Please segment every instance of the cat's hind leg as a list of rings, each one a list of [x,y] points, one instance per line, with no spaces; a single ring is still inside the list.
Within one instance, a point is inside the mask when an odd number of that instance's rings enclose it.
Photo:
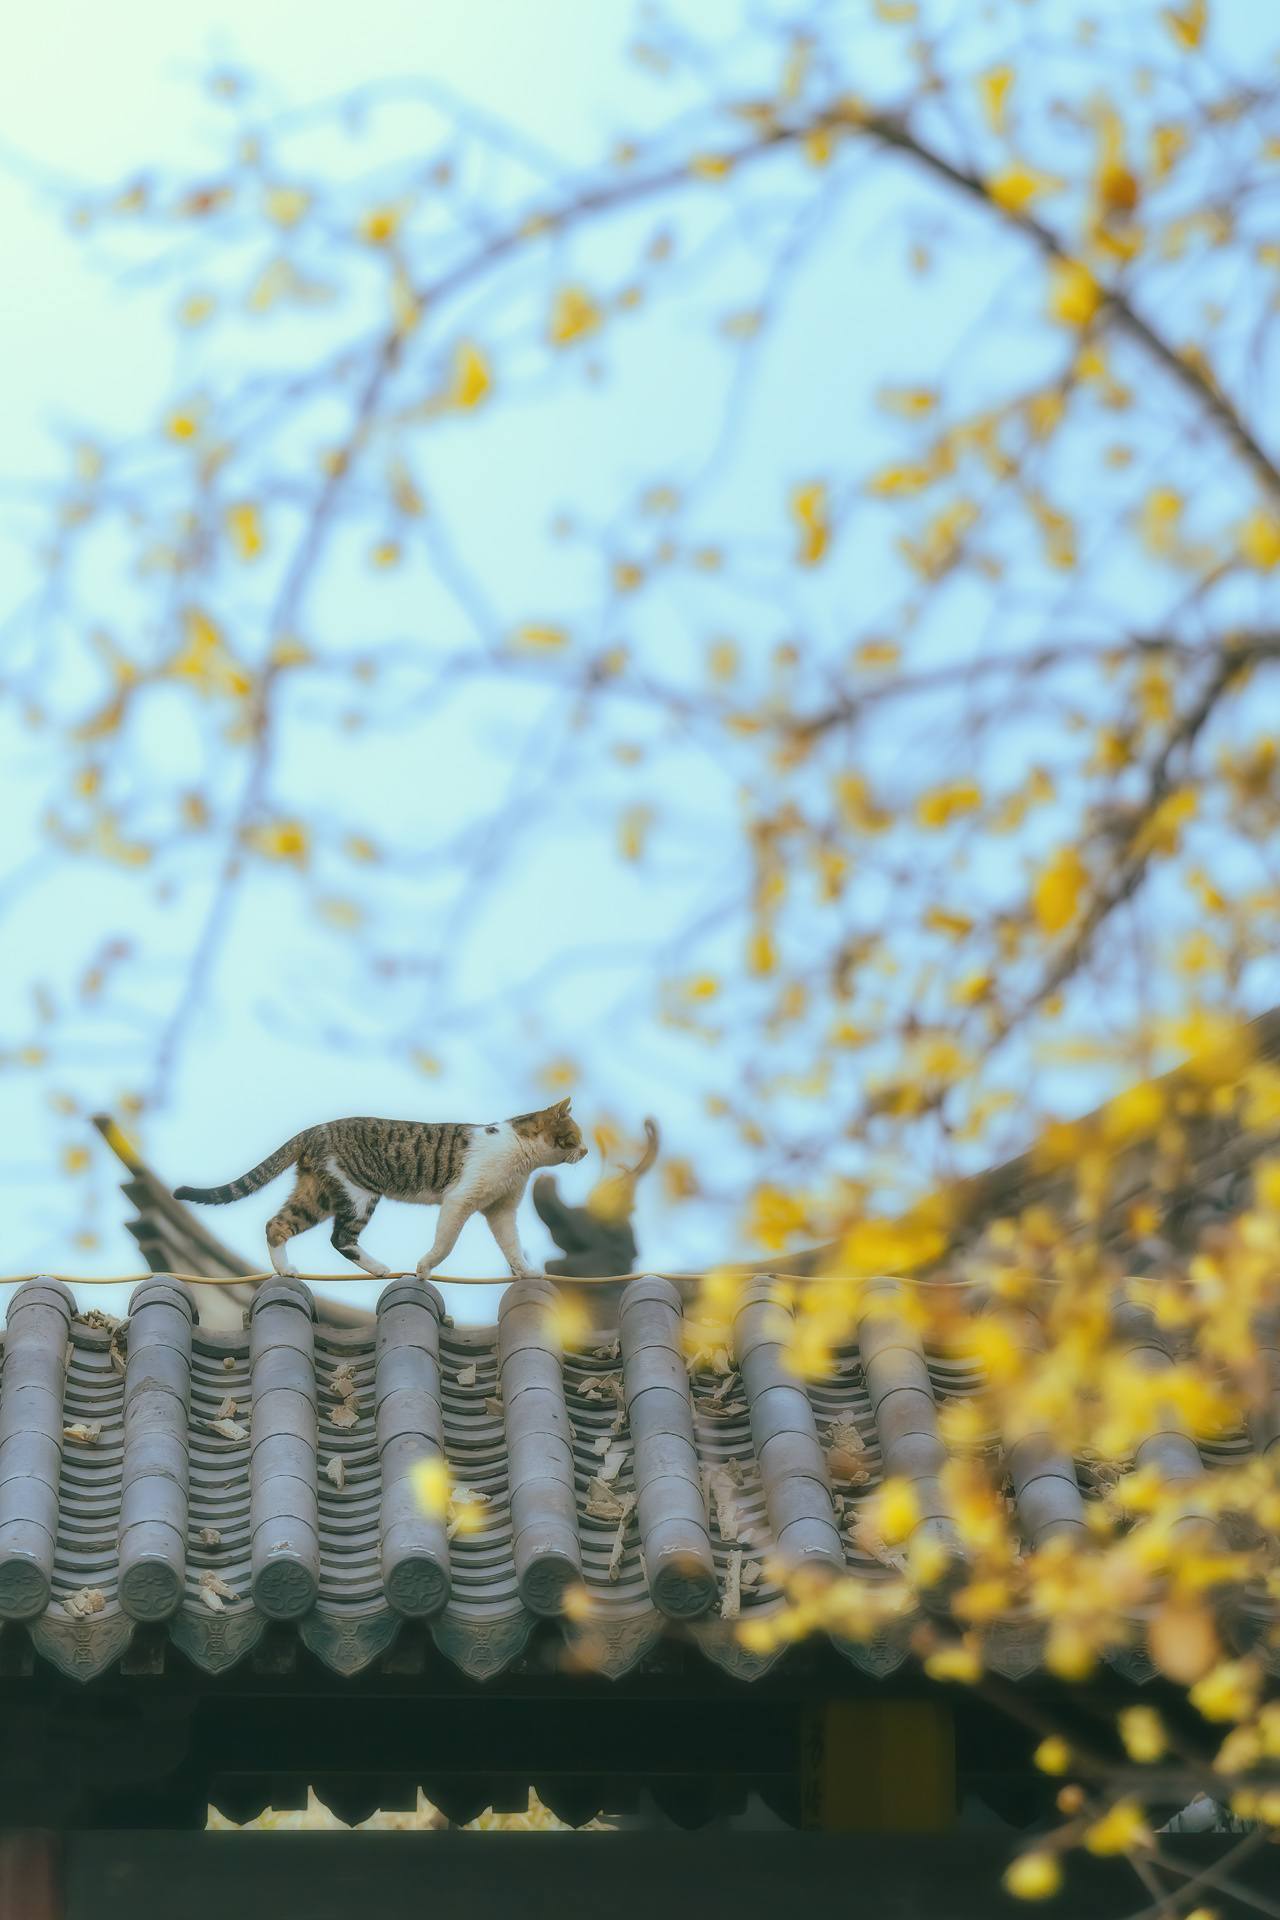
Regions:
[[[294,1189],[282,1208],[269,1222],[265,1231],[273,1269],[283,1276],[296,1275],[296,1269],[288,1262],[287,1245],[291,1238],[323,1220],[334,1211],[333,1198],[323,1190],[319,1181],[313,1175],[305,1174],[300,1176]]]
[[[430,1250],[417,1264],[416,1272],[419,1279],[426,1281],[435,1269],[449,1256],[466,1220],[473,1209],[465,1203],[447,1198],[441,1205],[434,1242]]]
[[[339,1253],[375,1277],[387,1277],[391,1270],[369,1255],[359,1244],[359,1235],[367,1225],[373,1214],[379,1196],[362,1193],[357,1198],[345,1189],[343,1199],[336,1208],[334,1226],[331,1237],[332,1243]]]

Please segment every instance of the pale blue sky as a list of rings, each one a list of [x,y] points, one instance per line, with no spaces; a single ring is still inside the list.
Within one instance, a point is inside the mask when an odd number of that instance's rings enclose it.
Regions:
[[[954,253],[938,292],[922,299],[890,249],[902,196],[877,174],[826,213],[821,250],[800,230],[791,291],[722,445],[730,377],[717,322],[756,290],[760,236],[748,225],[724,238],[704,196],[677,210],[685,256],[715,244],[711,267],[675,273],[667,302],[603,349],[611,379],[598,387],[573,366],[545,375],[526,359],[511,321],[504,405],[435,433],[428,482],[496,626],[542,611],[605,636],[611,618],[594,551],[546,537],[560,506],[609,526],[655,477],[701,486],[691,525],[710,541],[725,527],[758,533],[758,572],[745,586],[686,574],[629,616],[633,632],[673,681],[698,677],[688,635],[733,630],[763,677],[772,646],[800,628],[833,657],[902,597],[888,508],[860,507],[842,539],[839,564],[798,582],[790,566],[784,487],[840,460],[867,471],[902,447],[901,433],[868,404],[877,386],[961,371],[969,396],[999,387],[1015,362],[1032,378],[1053,373],[1055,342],[1031,331],[1042,293],[1023,256],[971,214],[931,208]],[[253,880],[147,1148],[174,1182],[229,1178],[307,1121],[343,1111],[485,1118],[532,1104],[538,1063],[560,1052],[583,1061],[585,1113],[602,1103],[631,1125],[656,1111],[672,1148],[698,1158],[707,1136],[701,1101],[716,1064],[652,1022],[653,962],[580,970],[571,959],[581,946],[636,948],[706,904],[714,821],[728,846],[738,803],[732,766],[695,742],[662,745],[668,827],[643,870],[617,868],[613,824],[630,776],[604,757],[521,840],[501,885],[453,942],[459,1002],[492,1006],[489,1019],[441,1036],[421,982],[377,988],[339,956],[322,978],[309,893],[290,874],[264,870]],[[0,138],[23,166],[0,170],[0,219],[11,289],[0,313],[2,473],[25,480],[54,471],[59,434],[142,435],[182,388],[196,343],[174,338],[174,290],[112,278],[34,189],[42,175],[101,187],[151,163],[198,170],[218,154],[222,114],[197,88],[210,58],[234,60],[273,76],[281,104],[301,105],[392,74],[427,73],[517,129],[557,167],[593,165],[617,139],[669,120],[680,90],[646,85],[622,59],[636,14],[630,0],[363,1],[357,14],[288,0],[192,0],[178,9],[131,0],[108,11],[56,0],[11,22],[0,86]],[[550,769],[564,737],[563,704],[519,683],[501,695],[462,692],[389,734],[316,748],[324,695],[300,696],[278,801],[322,816],[339,789],[344,824],[408,824],[420,848],[484,815],[518,766]],[[128,1028],[91,1028],[52,1083],[0,1078],[19,1202],[2,1268],[124,1272],[137,1265],[111,1185],[99,1186],[95,1250],[69,1247],[68,1187],[48,1175],[49,1083],[92,1108],[141,1080]],[[137,1006],[171,1004],[179,956],[204,907],[198,886],[157,899],[152,884],[79,863],[23,895],[0,971],[14,1014],[0,1041],[22,1039],[30,981],[71,992],[88,925],[143,932],[160,958],[137,988]],[[455,640],[461,614],[425,557],[383,582],[336,564],[320,583],[311,638],[338,651],[399,630],[441,648]],[[644,1252],[662,1266],[738,1251],[732,1218],[711,1206],[682,1216],[660,1208],[651,1187],[642,1217]],[[0,715],[12,871],[36,842],[44,748]],[[958,585],[921,635],[922,660],[973,657],[989,644],[996,597]],[[869,770],[891,780],[936,752],[941,772],[966,753],[963,716],[950,715],[946,735],[888,733],[868,745]],[[428,952],[446,910],[428,869],[402,887],[403,924],[386,936],[398,953]],[[1109,566],[1103,553],[1092,578],[1139,623],[1178,599],[1179,581]],[[431,1216],[384,1208],[368,1241],[391,1265],[411,1265],[430,1236]],[[0,607],[14,603],[32,576],[32,519],[16,514],[0,536]],[[201,750],[174,715],[157,714],[143,745],[158,778]],[[1249,0],[1218,0],[1214,44],[1238,56],[1267,34]],[[207,1218],[221,1235],[256,1257],[271,1196]],[[621,274],[645,225],[621,223],[591,242],[591,271]],[[1152,467],[1111,482],[1120,519],[1183,431],[1176,417],[1145,448]],[[497,1275],[502,1265],[483,1228],[470,1228],[451,1262],[455,1271]],[[1042,629],[1012,592],[1001,606],[998,645],[1020,645]],[[698,0],[697,30],[712,41],[740,15],[732,0]],[[1005,48],[970,8],[973,66]],[[301,322],[274,341],[305,364],[317,337]],[[445,1073],[429,1081],[405,1062],[411,1045],[444,1057]],[[1029,763],[1054,734],[1029,718],[1016,750]],[[650,742],[651,720],[620,715],[614,739]],[[668,968],[716,965],[716,934]],[[298,1249],[305,1265],[332,1265],[321,1229]],[[102,616],[128,625],[133,605],[122,588]],[[844,5],[854,56],[862,46],[859,8]],[[1265,609],[1243,588],[1233,611],[1250,620]],[[1062,614],[1088,628],[1092,611],[1063,596]],[[462,307],[450,324],[484,326],[485,309]],[[541,282],[509,294],[509,310],[541,297]],[[584,1166],[564,1184],[580,1197],[595,1175]],[[530,1251],[546,1247],[530,1209],[524,1228]],[[731,1183],[733,1153],[717,1143],[717,1169]],[[868,892],[868,911],[892,912],[892,897]],[[313,157],[326,165],[340,144],[327,135]],[[1210,448],[1206,493],[1220,469]]]

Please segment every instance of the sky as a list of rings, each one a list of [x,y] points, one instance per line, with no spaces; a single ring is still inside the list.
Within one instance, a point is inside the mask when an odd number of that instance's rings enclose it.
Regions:
[[[325,99],[359,82],[413,70],[437,78],[573,165],[598,158],[637,103],[622,56],[636,13],[629,0],[541,0],[538,8],[513,8],[502,0],[368,0],[355,37],[349,14],[291,0],[219,0],[172,6],[129,0],[109,16],[69,0],[54,0],[11,21],[0,97],[0,230],[13,271],[0,315],[0,355],[24,377],[0,382],[0,433],[6,478],[37,478],[57,468],[59,436],[82,429],[128,433],[155,415],[172,378],[176,355],[169,302],[130,292],[98,271],[40,189],[41,183],[101,185],[131,177],[142,164],[196,165],[215,150],[216,115],[199,95],[198,80],[213,62],[243,65],[284,79],[290,104]],[[259,917],[249,912],[245,938],[233,943],[216,1006],[198,1021],[177,1098],[154,1156],[174,1181],[221,1179],[268,1144],[321,1112],[373,1111],[446,1117],[458,1101],[465,1117],[489,1117],[529,1103],[527,1086],[512,1100],[499,1061],[469,1054],[458,1076],[428,1085],[402,1062],[317,1056],[309,1034],[283,1034],[279,999],[288,999],[288,954],[264,968]],[[123,1228],[124,1203],[107,1188],[98,1248],[72,1250],[57,1223],[58,1191],[42,1178],[40,1196],[26,1215],[17,1269],[37,1263],[88,1273],[132,1273],[138,1257]],[[57,980],[63,932],[97,895],[107,905],[117,881],[108,873],[78,873],[31,905],[23,924],[48,944],[47,978]],[[433,1218],[387,1205],[376,1236],[384,1259],[411,1265],[430,1237]],[[511,929],[562,910],[565,901],[548,895],[544,886],[509,886],[495,950],[511,956]],[[11,1176],[20,1185],[37,1171],[22,1149],[37,1108],[9,1083]],[[472,1222],[453,1255],[453,1271],[500,1274],[504,1266],[483,1225]],[[430,773],[441,789],[493,776],[464,745]],[[26,562],[12,530],[0,547],[0,598],[8,602],[24,586]],[[258,1246],[261,1219],[207,1215],[213,1230],[247,1250]],[[96,1072],[88,1047],[77,1092],[108,1104],[113,1090],[110,1072]],[[529,1251],[554,1251],[529,1208],[523,1231]],[[486,1288],[454,1306],[483,1318],[498,1296]],[[308,1263],[329,1270],[333,1261],[322,1229]],[[613,863],[601,860],[591,880],[598,898],[608,890]],[[653,1090],[638,1073],[633,1128]],[[502,969],[475,981],[476,994],[502,987]],[[394,801],[396,779],[382,764],[380,792]],[[709,28],[733,9],[711,3],[703,16]],[[264,1032],[258,1003],[265,990],[273,994]],[[128,1288],[100,1296],[118,1310]],[[565,1188],[582,1199],[593,1175]],[[484,473],[458,483],[488,489]]]
[[[362,2],[357,37],[348,14],[291,1],[191,0],[180,9],[130,0],[107,13],[56,0],[12,22],[0,87],[0,220],[12,290],[0,309],[0,356],[21,375],[0,382],[1,479],[13,491],[56,470],[67,433],[144,431],[181,386],[191,346],[174,337],[171,295],[112,272],[66,229],[40,184],[126,181],[143,163],[198,167],[216,152],[217,113],[197,85],[212,60],[261,69],[299,105],[390,74],[425,73],[509,124],[559,167],[585,165],[673,110],[671,93],[648,93],[623,58],[637,15],[629,0]],[[649,616],[675,669],[687,630],[772,616],[771,641],[797,621],[835,645],[853,606],[869,627],[895,584],[878,572],[883,529],[870,511],[849,536],[839,576],[799,589],[783,568],[776,475],[804,478],[832,436],[887,458],[892,433],[863,409],[864,394],[928,364],[940,331],[976,385],[1007,374],[1009,346],[986,326],[995,297],[1013,324],[1040,299],[1019,266],[958,217],[953,237],[973,254],[932,306],[888,273],[869,286],[864,272],[894,207],[874,182],[822,230],[833,265],[810,271],[802,246],[792,292],[729,442],[718,435],[725,374],[716,317],[751,295],[758,237],[745,228],[636,339],[621,335],[604,388],[575,373],[520,384],[480,430],[442,427],[431,478],[452,533],[496,625],[528,614],[530,598],[596,618],[594,560],[545,536],[559,505],[597,498],[605,513],[664,469],[707,479],[702,510],[708,539],[721,521],[759,530],[759,576],[747,608],[714,582],[691,580]],[[605,769],[513,839],[501,886],[452,944],[464,1003],[498,1010],[441,1037],[428,990],[410,979],[370,1005],[368,980],[339,968],[326,993],[315,980],[305,896],[287,874],[255,879],[147,1143],[158,1169],[176,1183],[228,1179],[310,1120],[349,1111],[485,1119],[533,1105],[539,1090],[524,1061],[570,1051],[584,1059],[597,1094],[635,1131],[644,1112],[657,1111],[670,1144],[690,1152],[700,1138],[702,1079],[647,1017],[635,968],[581,970],[565,960],[576,944],[628,946],[684,922],[707,888],[694,829],[735,812],[726,771],[692,750],[671,756],[672,830],[643,873],[618,868],[611,825],[623,785]],[[310,750],[302,712],[280,800],[322,809],[334,779],[376,832],[390,816],[418,831],[428,871],[417,887],[423,950],[439,935],[428,855],[438,839],[484,813],[521,764],[552,764],[559,710],[528,687],[495,700],[457,695],[433,726],[344,741],[334,759]],[[50,1180],[35,1143],[46,1125],[42,1091],[3,1079],[14,1245],[0,1269],[119,1274],[137,1269],[119,1198],[101,1181],[94,1248],[69,1246],[66,1188]],[[0,950],[0,990],[16,1007],[35,970],[58,992],[69,990],[83,923],[109,920],[126,897],[117,872],[77,866],[42,877],[20,904],[21,939]],[[445,639],[459,618],[427,557],[379,585],[338,569],[324,580],[315,619],[335,648],[395,626]],[[722,1216],[681,1222],[660,1211],[652,1188],[641,1199],[641,1250],[657,1265],[676,1266],[739,1251]],[[20,871],[35,845],[42,746],[0,728],[0,801],[9,787],[10,871]],[[162,898],[129,894],[134,924],[180,951],[200,917],[200,895],[180,889]],[[411,1266],[430,1236],[432,1218],[387,1206],[366,1239],[388,1264]],[[118,1051],[87,1034],[71,1088],[81,1105],[112,1104],[123,1083]],[[29,516],[0,527],[0,607],[21,598],[33,565]],[[268,1210],[261,1198],[205,1219],[222,1238],[253,1254]],[[984,608],[950,601],[935,656],[979,644]],[[483,1226],[471,1224],[450,1263],[455,1272],[497,1276],[503,1265]],[[1232,0],[1215,8],[1215,31],[1235,53],[1249,44],[1251,6]],[[161,717],[146,750],[170,769],[198,744]],[[730,0],[699,0],[698,25],[709,36],[738,16]],[[297,1250],[304,1266],[331,1267],[321,1228]],[[916,744],[889,736],[871,749],[887,770]],[[445,1071],[428,1082],[411,1064],[412,1050],[442,1054]],[[623,257],[636,236],[624,228],[593,258]],[[460,1310],[484,1318],[497,1294],[477,1289]],[[550,1248],[527,1208],[524,1240],[534,1255]],[[596,1174],[584,1166],[561,1184],[580,1200]],[[285,343],[304,363],[313,343],[301,323]],[[399,1045],[359,1044],[389,1018]],[[681,218],[693,250],[704,232],[697,209]],[[149,989],[163,1000],[173,980],[161,971]]]

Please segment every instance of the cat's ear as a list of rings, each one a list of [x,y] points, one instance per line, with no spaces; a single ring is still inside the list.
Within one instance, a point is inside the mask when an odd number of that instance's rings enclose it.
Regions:
[[[569,1113],[571,1104],[571,1097],[567,1097],[555,1104],[551,1110],[555,1115],[566,1115]]]

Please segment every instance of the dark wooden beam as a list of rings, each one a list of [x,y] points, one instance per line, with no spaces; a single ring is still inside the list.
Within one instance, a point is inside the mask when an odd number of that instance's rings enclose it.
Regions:
[[[1003,1837],[977,1834],[938,1836],[724,1833],[700,1834],[200,1833],[76,1833],[66,1836],[64,1854],[66,1901],[58,1920],[137,1920],[143,1915],[172,1912],[187,1920],[280,1920],[281,1915],[377,1914],[379,1920],[422,1920],[423,1914],[486,1914],[518,1908],[522,1920],[563,1920],[567,1913],[607,1913],[610,1920],[652,1920],[655,1912],[732,1915],[734,1920],[777,1920],[778,1913],[874,1914],[878,1920],[1026,1920],[1027,1906],[1004,1895],[999,1881],[1011,1849]],[[1069,1860],[1064,1892],[1036,1908],[1048,1920],[1123,1920],[1148,1898],[1126,1862],[1082,1855]],[[1170,1839],[1166,1851],[1192,1871],[1210,1866],[1239,1844],[1228,1835]],[[1232,1879],[1257,1891],[1276,1890],[1275,1847],[1263,1847],[1231,1869]],[[1205,1891],[1220,1920],[1242,1920],[1248,1909],[1236,1898]],[[47,1907],[18,1909],[26,1920],[59,1913]]]

